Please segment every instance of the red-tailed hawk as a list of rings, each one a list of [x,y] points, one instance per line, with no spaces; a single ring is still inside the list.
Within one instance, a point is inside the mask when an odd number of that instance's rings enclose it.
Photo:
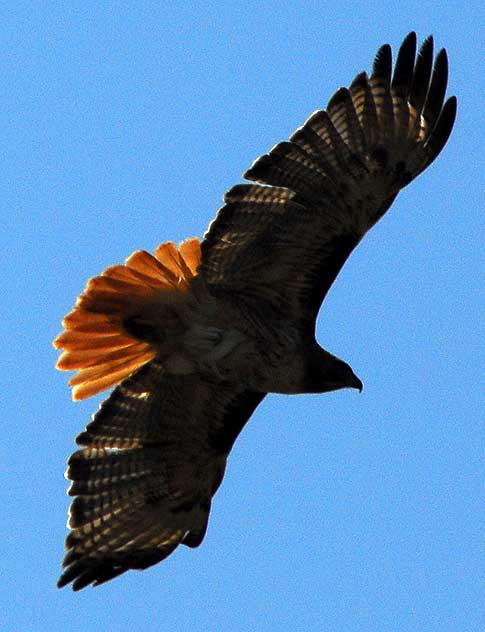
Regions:
[[[398,193],[437,157],[451,133],[456,113],[456,98],[444,102],[448,70],[446,51],[440,50],[433,64],[433,39],[426,39],[416,57],[416,33],[410,33],[401,45],[393,73],[390,46],[380,48],[370,77],[361,72],[348,88],[338,89],[325,110],[317,111],[287,140],[256,160],[243,177],[257,184],[239,184],[226,193],[223,204],[202,242],[192,238],[176,248],[171,242],[163,244],[152,255],[141,250],[89,281],[72,312],[63,321],[65,330],[53,344],[63,350],[57,365],[62,370],[79,369],[71,381],[74,399],[81,399],[117,385],[76,441],[82,448],[69,458],[67,476],[72,482],[69,492],[73,497],[60,587],[72,582],[74,590],[108,581],[130,569],[144,569],[166,558],[180,543],[195,548],[205,537],[212,498],[222,481],[229,451],[241,430],[266,393],[321,393],[348,387],[363,388],[350,366],[320,347],[315,339],[315,323],[320,305],[345,261],[368,230],[384,215]]]

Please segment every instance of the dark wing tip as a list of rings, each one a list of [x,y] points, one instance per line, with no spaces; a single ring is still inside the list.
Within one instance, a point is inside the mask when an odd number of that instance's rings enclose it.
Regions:
[[[455,122],[457,110],[457,98],[453,96],[447,100],[442,109],[437,122],[427,142],[427,144],[431,151],[430,154],[430,158],[426,166],[432,163],[442,150],[449,138]]]
[[[434,48],[434,39],[433,35],[428,35],[430,36],[426,37],[421,45],[418,55],[418,61],[420,57],[426,58],[430,57],[432,61],[432,59]]]
[[[90,585],[97,586],[117,577],[129,570],[142,570],[154,565],[166,558],[175,550],[179,543],[177,542],[162,550],[158,549],[142,551],[136,551],[120,555],[113,555],[102,558],[89,557],[78,559],[69,564],[69,552],[64,561],[63,565],[67,567],[57,582],[57,587],[61,588],[72,582],[72,591],[78,591]]]
[[[416,33],[413,30],[404,40],[399,50],[394,70],[392,81],[392,88],[401,90],[403,94],[407,95],[412,82],[415,62],[417,43]]]
[[[448,79],[448,61],[447,54],[445,49],[441,49],[436,57],[429,87],[423,111],[423,117],[427,120],[431,127],[433,127],[441,111],[445,96]]]
[[[327,106],[327,111],[330,111],[345,103],[347,103],[349,99],[349,92],[347,88],[341,87],[336,91],[330,99]]]
[[[417,35],[415,31],[410,31],[406,37],[405,37],[401,46],[401,48],[402,48],[409,45],[410,43],[414,41],[414,45],[416,45],[417,39]]]
[[[392,50],[390,44],[385,44],[379,48],[374,61],[373,66],[372,77],[378,77],[386,79],[386,83],[390,84],[392,69]]]
[[[368,84],[368,78],[367,73],[364,71],[358,74],[354,79],[351,84],[348,90],[352,93],[353,90],[360,88],[365,88]]]
[[[274,165],[275,159],[271,157],[267,154],[264,154],[258,158],[249,169],[244,172],[243,177],[247,180],[264,183],[268,180],[270,175],[271,169]]]
[[[57,583],[57,588],[62,588],[72,582],[72,591],[78,591],[86,587],[90,584],[96,586],[106,582],[114,578],[127,571],[131,567],[124,565],[118,565],[108,562],[103,563],[101,562],[91,565],[80,561],[72,565],[62,574]]]
[[[432,36],[428,36],[424,41],[417,56],[413,79],[409,97],[410,102],[416,110],[420,112],[425,101],[429,84],[433,63],[433,56],[434,42]]]

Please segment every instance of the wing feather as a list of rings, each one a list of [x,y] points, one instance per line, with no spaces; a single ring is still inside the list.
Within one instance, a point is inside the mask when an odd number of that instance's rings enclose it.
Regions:
[[[348,89],[340,88],[330,100],[326,110],[316,112],[285,142],[277,144],[269,153],[258,158],[245,174],[246,179],[255,181],[257,185],[237,185],[226,194],[224,204],[209,229],[202,244],[202,262],[200,270],[213,293],[236,292],[250,294],[271,303],[290,320],[303,319],[314,323],[320,305],[343,264],[363,236],[384,214],[400,190],[429,165],[441,151],[451,132],[456,112],[456,100],[453,96],[443,105],[446,90],[448,71],[446,52],[442,50],[437,56],[432,71],[433,39],[426,39],[416,59],[416,34],[411,32],[400,47],[393,74],[391,48],[387,44],[378,51],[370,78],[364,73],[359,74]]]
[[[181,543],[194,547],[201,543],[206,530],[212,497],[221,483],[227,456],[237,436],[264,395],[228,385],[206,381],[199,376],[167,376],[156,361],[151,361],[115,389],[77,440],[82,448],[72,454],[68,462],[67,477],[72,481],[69,493],[73,498],[68,525],[71,530],[66,541],[67,552],[63,564],[65,569],[58,583],[60,587],[72,582],[75,591],[89,584],[98,585],[130,569],[146,568],[164,559]]]

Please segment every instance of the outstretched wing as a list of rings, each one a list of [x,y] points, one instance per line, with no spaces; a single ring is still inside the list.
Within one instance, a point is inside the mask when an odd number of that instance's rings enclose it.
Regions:
[[[393,75],[391,49],[387,44],[378,51],[370,79],[365,73],[359,74],[348,89],[342,87],[331,99],[326,110],[317,111],[292,136],[289,141],[277,144],[269,153],[258,158],[244,176],[260,184],[235,186],[224,196],[225,203],[212,223],[202,244],[202,264],[200,270],[215,295],[238,294],[269,303],[289,319],[313,324],[322,301],[345,261],[363,236],[386,212],[399,191],[427,167],[442,150],[452,130],[456,112],[456,100],[453,96],[443,105],[447,82],[448,66],[446,52],[441,50],[433,64],[433,41],[431,37],[425,41],[416,59],[416,34],[411,32],[401,45]]]
[[[264,395],[199,374],[169,375],[162,368],[163,353],[172,353],[178,322],[173,313],[196,272],[199,250],[192,241],[179,256],[173,246],[161,246],[154,257],[140,252],[92,280],[65,323],[67,331],[56,340],[56,346],[65,349],[58,368],[80,370],[72,381],[77,399],[88,396],[122,380],[77,440],[82,448],[70,457],[67,476],[73,481],[69,492],[74,498],[70,512],[67,552],[59,587],[73,582],[73,589],[100,584],[132,568],[143,569],[167,557],[180,543],[197,547],[204,537],[212,498],[222,480],[227,456],[238,434]],[[452,97],[443,105],[447,79],[447,53],[440,51],[433,66],[433,39],[426,40],[415,63],[416,39],[414,32],[404,40],[391,78],[391,50],[385,45],[377,55],[372,76],[359,75],[348,89],[338,90],[325,111],[316,112],[287,142],[281,143],[255,162],[245,176],[259,184],[235,186],[228,194],[202,245],[202,261],[197,271],[203,275],[213,295],[240,294],[260,305],[265,302],[295,322],[313,322],[320,304],[344,262],[367,230],[383,215],[399,191],[433,161],[446,143],[454,122],[457,101]],[[166,305],[157,323],[166,327],[166,336],[158,335],[155,348],[150,345],[152,330],[148,317]]]
[[[73,590],[78,590],[91,583],[98,585],[130,569],[144,569],[164,559],[181,543],[194,548],[202,542],[206,529],[212,497],[222,481],[227,456],[238,434],[265,395],[205,380],[199,376],[167,376],[156,360],[152,360],[115,389],[77,440],[83,449],[73,453],[68,462],[67,476],[72,482],[69,494],[73,496],[68,525],[71,529],[66,541],[67,552],[63,564],[65,570],[58,583],[59,588],[73,581]]]

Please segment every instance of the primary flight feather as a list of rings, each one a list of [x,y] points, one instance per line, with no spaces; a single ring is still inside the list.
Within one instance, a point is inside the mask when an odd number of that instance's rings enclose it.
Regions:
[[[63,351],[56,367],[79,372],[71,379],[74,400],[84,398],[117,385],[76,441],[83,448],[73,453],[68,462],[69,494],[73,496],[60,587],[72,582],[74,590],[103,583],[128,570],[146,568],[164,559],[181,543],[193,548],[203,542],[212,499],[222,480],[228,454],[241,429],[267,393],[321,393],[348,387],[363,388],[350,366],[320,347],[315,339],[315,321],[322,302],[345,261],[368,230],[383,216],[400,190],[426,168],[442,150],[453,128],[457,102],[453,96],[444,103],[448,70],[446,51],[440,50],[433,63],[433,39],[427,38],[416,56],[416,34],[410,33],[403,42],[392,73],[391,49],[387,44],[378,51],[371,76],[361,72],[348,88],[338,89],[325,110],[316,111],[290,138],[256,160],[243,177],[257,184],[239,184],[225,194],[224,203],[202,241],[191,239],[175,247],[171,242],[160,245],[153,255],[141,250],[89,281],[74,308],[63,321],[65,329],[53,343]]]

